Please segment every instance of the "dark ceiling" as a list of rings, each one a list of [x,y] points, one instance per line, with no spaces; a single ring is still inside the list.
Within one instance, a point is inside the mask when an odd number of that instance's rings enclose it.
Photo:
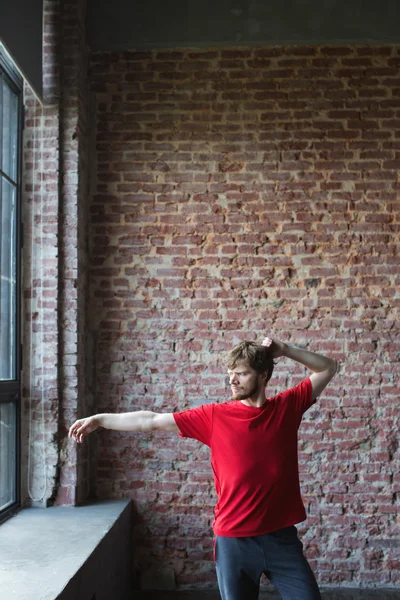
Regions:
[[[88,41],[92,50],[110,50],[143,48],[233,46],[281,44],[365,43],[369,44],[400,43],[400,0],[146,0],[88,0]]]

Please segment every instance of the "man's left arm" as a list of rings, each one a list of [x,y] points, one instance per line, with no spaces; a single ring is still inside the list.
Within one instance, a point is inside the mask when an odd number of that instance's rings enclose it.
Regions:
[[[310,376],[313,391],[312,394],[313,400],[319,396],[338,370],[338,364],[336,360],[330,358],[317,353],[302,349],[268,337],[263,340],[262,345],[270,348],[272,356],[275,358],[282,356],[292,359],[302,364],[313,372]]]

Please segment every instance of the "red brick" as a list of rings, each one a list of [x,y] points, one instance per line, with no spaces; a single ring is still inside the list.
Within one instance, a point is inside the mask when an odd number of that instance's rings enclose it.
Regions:
[[[42,322],[51,351],[45,352],[46,422],[57,431],[57,410],[62,410],[62,433],[68,420],[85,410],[85,359],[93,370],[93,386],[101,390],[95,410],[184,410],[207,399],[226,399],[220,353],[250,334],[253,339],[271,322],[280,337],[340,359],[341,373],[304,418],[299,432],[302,487],[306,491],[309,535],[321,539],[320,520],[326,520],[325,537],[339,533],[352,544],[364,566],[359,573],[335,542],[327,555],[325,545],[309,546],[318,579],[331,585],[400,580],[398,564],[388,548],[382,549],[385,568],[365,552],[374,535],[388,535],[396,510],[391,498],[396,491],[389,472],[380,473],[380,465],[393,463],[389,446],[396,415],[393,404],[398,303],[395,294],[398,273],[396,212],[398,187],[400,120],[398,112],[397,47],[289,46],[97,53],[92,54],[91,87],[98,94],[96,147],[98,169],[87,227],[83,216],[88,169],[84,134],[73,140],[78,115],[85,116],[85,99],[76,97],[84,72],[75,47],[63,67],[70,86],[65,97],[57,92],[58,65],[48,50],[49,81],[46,93],[73,107],[77,113],[61,126],[57,102],[46,108],[45,160],[46,164],[46,274],[36,274],[35,286],[24,286],[24,312],[30,320],[30,298],[41,300],[33,330],[40,336]],[[141,437],[106,431],[99,433],[98,494],[114,498],[123,493],[135,499],[142,521],[158,532],[160,545],[168,538],[164,520],[177,519],[187,543],[168,547],[168,558],[183,584],[201,580],[188,558],[181,558],[182,546],[200,560],[209,560],[209,548],[198,547],[196,539],[209,536],[214,492],[208,449],[193,440],[176,439],[161,433]],[[80,479],[74,495],[72,460],[62,467],[59,501],[75,502],[86,491]],[[281,360],[276,373],[276,388],[305,375],[303,367]],[[71,13],[65,23],[54,10],[50,23],[60,23],[65,32],[64,48],[73,47]],[[26,196],[32,195],[32,146],[26,146]],[[86,281],[82,274],[87,263],[90,274],[88,329],[85,316]],[[84,334],[93,335],[95,363],[85,356]],[[64,249],[72,258],[65,262],[57,247],[57,234],[64,238]],[[311,455],[323,483],[320,490],[308,462]],[[91,458],[78,452],[76,459],[83,474]],[[38,119],[27,102],[27,129]],[[46,37],[54,46],[59,43],[48,21]],[[40,395],[35,396],[35,418],[40,419]],[[67,378],[58,398],[58,374]],[[199,525],[196,515],[201,509],[205,521]],[[377,402],[382,413],[377,421],[374,411]],[[83,249],[88,232],[90,255]],[[212,571],[202,579],[209,584]],[[190,505],[183,498],[193,493]],[[58,164],[65,169],[58,178]]]

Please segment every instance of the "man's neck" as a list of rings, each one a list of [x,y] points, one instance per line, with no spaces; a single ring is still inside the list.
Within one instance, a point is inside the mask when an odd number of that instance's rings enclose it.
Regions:
[[[260,394],[255,397],[251,397],[246,399],[247,400],[240,400],[240,402],[247,406],[261,408],[266,402],[265,391],[262,395]]]

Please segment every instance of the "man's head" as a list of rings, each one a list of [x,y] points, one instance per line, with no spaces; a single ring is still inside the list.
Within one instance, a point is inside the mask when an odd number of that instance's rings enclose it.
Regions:
[[[230,379],[230,383],[234,400],[243,400],[257,395],[261,390],[265,390],[266,385],[273,373],[274,363],[268,348],[251,341],[243,341],[228,353],[225,362]]]

